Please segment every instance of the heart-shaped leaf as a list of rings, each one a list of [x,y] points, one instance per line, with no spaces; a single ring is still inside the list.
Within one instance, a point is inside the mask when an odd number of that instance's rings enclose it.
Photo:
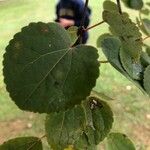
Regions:
[[[110,133],[108,137],[107,136],[107,140],[106,149],[109,150],[135,150],[134,144],[132,142],[127,136],[121,133]]]
[[[96,47],[89,46],[79,45],[75,47],[71,47],[71,41],[69,35],[66,30],[59,25],[55,23],[44,23],[41,22],[37,23],[32,23],[28,26],[23,28],[21,32],[16,34],[7,47],[6,52],[4,56],[4,70],[3,70],[7,89],[12,99],[21,109],[26,110],[42,113],[48,113],[56,111],[65,110],[79,103],[89,95],[96,82],[96,79],[99,75],[99,64],[97,60],[98,56]]]
[[[144,87],[148,95],[150,96],[150,64],[146,69],[144,73]]]
[[[43,150],[42,145],[41,139],[40,139],[36,137],[21,137],[13,139],[12,139],[4,143],[0,146],[0,150]]]
[[[55,150],[61,150],[65,148],[69,145],[73,145],[77,150],[84,149],[91,147],[94,145],[96,146],[101,141],[106,137],[110,130],[112,126],[113,119],[112,112],[109,106],[104,102],[95,97],[90,97],[80,105],[78,105],[71,109],[64,112],[55,113],[51,113],[51,114],[47,116],[46,123],[45,128],[46,126],[46,133],[48,141],[51,147]]]

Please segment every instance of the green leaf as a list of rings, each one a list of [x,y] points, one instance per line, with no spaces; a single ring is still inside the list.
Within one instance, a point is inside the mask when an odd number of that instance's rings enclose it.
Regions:
[[[127,136],[121,133],[110,133],[108,137],[107,138],[106,150],[135,150],[134,144],[132,142]]]
[[[97,40],[97,47],[100,48],[101,48],[101,44],[103,40],[107,38],[112,37],[113,36],[109,33],[105,33],[105,34],[100,35]]]
[[[129,19],[128,15],[124,14],[119,14],[118,12],[104,11],[103,14],[103,20],[109,24],[110,26],[110,30],[114,32],[112,33],[117,36],[121,41],[122,48],[127,52],[125,53],[129,53],[135,62],[138,62],[140,58],[140,55],[142,51],[142,37],[141,33],[140,33],[138,28],[135,23],[134,23]]]
[[[150,20],[148,19],[142,19],[143,26],[148,36],[149,34],[150,36]]]
[[[142,52],[140,60],[141,60],[142,67],[143,65],[144,67],[145,69],[149,64],[150,66],[150,57],[146,52]]]
[[[12,139],[4,143],[0,146],[0,150],[43,150],[41,139],[40,139],[36,137],[20,137],[18,138]]]
[[[150,10],[147,8],[140,10],[140,14],[141,13],[148,16],[150,14]]]
[[[38,23],[32,23],[28,26],[23,28],[21,32],[16,34],[7,47],[3,62],[4,68],[3,72],[4,72],[5,81],[7,89],[12,99],[20,109],[32,111],[42,113],[49,113],[51,112],[65,110],[79,103],[87,97],[90,93],[96,82],[96,79],[99,75],[99,64],[97,60],[98,56],[97,49],[91,46],[79,45],[75,47],[70,47],[71,43],[70,37],[66,30],[59,25],[55,23],[50,23],[48,24],[40,22]]]
[[[137,80],[141,80],[141,76],[143,69],[142,65],[139,63],[134,63],[132,60],[131,56],[128,54],[122,49],[120,49],[120,59],[122,64],[124,68],[130,76],[132,78]]]
[[[150,7],[150,2],[146,2],[146,5]]]
[[[121,42],[118,38],[114,37],[110,37],[108,38],[104,38],[101,43],[101,45],[103,52],[108,60],[114,68],[116,68],[119,72],[123,73],[125,72],[121,64],[119,56],[119,52],[121,47]]]
[[[150,47],[148,46],[146,46],[146,51],[150,58]]]
[[[72,26],[67,29],[67,30],[69,34],[71,39],[72,45],[77,41],[78,37],[77,32],[78,34],[78,27],[76,26]]]
[[[117,4],[111,1],[105,0],[103,4],[103,8],[104,10],[115,11],[119,11],[118,8],[118,6],[116,5]]]
[[[65,111],[66,112],[52,113],[46,117],[46,121],[46,125],[45,125],[48,142],[53,149],[56,150],[61,150],[65,148],[69,145],[74,145],[75,149],[79,150],[85,148],[95,146],[106,137],[108,133],[109,133],[112,126],[113,119],[112,112],[110,108],[107,104],[107,103],[102,101],[95,97],[90,97],[80,105],[75,106],[73,109]]]
[[[150,65],[145,69],[144,76],[144,87],[148,95],[150,96]]]
[[[105,55],[109,61],[111,65],[121,73],[129,80],[134,84],[144,93],[146,92],[144,91],[142,83],[139,81],[132,79],[129,75],[124,69],[122,66],[122,63],[121,65],[119,54],[120,56],[119,52],[120,54],[121,43],[119,39],[115,37],[111,37],[103,39],[103,41],[101,43],[102,49]]]
[[[130,8],[137,10],[138,10],[142,9],[144,4],[143,5],[143,0],[122,0],[126,5],[127,6]]]

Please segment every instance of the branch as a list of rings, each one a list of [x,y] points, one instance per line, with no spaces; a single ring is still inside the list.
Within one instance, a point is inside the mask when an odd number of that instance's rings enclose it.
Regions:
[[[84,30],[84,21],[85,23],[86,12],[88,5],[89,0],[86,0],[84,7],[83,14],[80,26],[78,32],[79,36],[78,41],[80,41],[81,44],[82,42],[82,37]]]
[[[86,31],[87,31],[91,29],[100,25],[106,21],[102,21],[98,23],[85,29],[83,30]]]
[[[144,41],[148,39],[149,37],[150,39],[150,36],[148,36],[142,39],[144,40],[141,41]]]
[[[99,63],[109,63],[109,61],[107,60],[103,61],[99,61]]]
[[[80,26],[81,27],[85,26],[84,25],[86,15],[86,11],[87,9],[89,0],[86,0],[84,7],[83,14]]]
[[[120,0],[117,0],[117,4],[119,11],[120,14],[122,14],[122,12]]]

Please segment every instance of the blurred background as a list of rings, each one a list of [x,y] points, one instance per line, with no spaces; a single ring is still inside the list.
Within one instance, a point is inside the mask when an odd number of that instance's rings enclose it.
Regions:
[[[22,27],[27,25],[31,22],[36,22],[40,21],[47,22],[52,22],[55,18],[55,10],[56,0],[0,0],[0,144],[9,139],[18,136],[25,135],[42,136],[44,133],[44,125],[45,115],[34,114],[29,112],[24,112],[18,109],[14,102],[9,98],[9,94],[6,92],[5,85],[3,81],[2,67],[3,56],[5,49],[9,42],[13,37],[15,33],[20,31]],[[114,116],[115,120],[114,125],[112,130],[125,133],[130,137],[135,144],[138,150],[150,150],[150,103],[149,98],[118,72],[114,69],[108,64],[101,64],[100,75],[95,88],[96,91],[105,93],[114,99],[114,101],[108,101],[114,112]],[[92,10],[91,25],[102,21],[101,17],[102,11],[102,4],[103,0],[90,0],[90,6]],[[102,24],[102,25],[93,29],[89,31],[90,37],[88,43],[96,47],[96,41],[100,34],[107,32],[107,24]],[[132,14],[131,18],[134,20],[138,13],[132,10],[128,10],[130,14]],[[100,49],[99,48],[100,60],[106,60]],[[45,141],[45,150],[49,149]],[[104,148],[103,143],[100,149]],[[124,11],[128,9],[123,7]]]

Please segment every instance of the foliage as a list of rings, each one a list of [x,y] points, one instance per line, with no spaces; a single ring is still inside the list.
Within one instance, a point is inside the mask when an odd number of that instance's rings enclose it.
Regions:
[[[36,150],[34,149],[39,150],[43,150],[42,145],[41,139],[40,139],[36,137],[20,137],[18,138],[17,138],[10,140],[6,142],[0,146],[0,150],[17,150],[15,149],[20,150]]]
[[[87,31],[93,27],[85,29],[84,28],[70,27],[67,31],[56,23],[45,23],[40,22],[36,23],[32,23],[22,29],[21,32],[17,33],[6,48],[6,50],[3,63],[4,67],[3,71],[4,75],[4,80],[6,84],[6,88],[12,99],[20,109],[41,113],[46,113],[47,115],[45,123],[45,128],[47,140],[51,148],[55,150],[69,149],[80,150],[88,149],[89,150],[96,150],[96,146],[107,137],[107,144],[106,149],[111,150],[115,150],[124,149],[133,150],[135,149],[132,143],[127,137],[126,135],[119,133],[110,133],[114,119],[111,109],[106,101],[113,100],[106,95],[98,91],[92,91],[96,83],[96,80],[99,76],[99,66],[103,61],[98,62],[98,50],[94,47],[76,43],[82,35],[78,31],[82,29],[81,33]],[[150,53],[149,46],[144,44],[140,30],[147,34],[149,37],[149,24],[150,20],[146,18],[137,18],[138,26],[130,19],[127,13],[122,12],[121,7],[117,0],[117,6],[114,2],[106,0],[103,5],[104,10],[102,15],[104,20],[100,24],[104,22],[109,25],[110,33],[106,33],[100,36],[97,42],[97,46],[102,48],[102,50],[110,64],[128,79],[130,80],[144,92],[150,95]],[[19,148],[28,150],[33,149],[42,150],[41,138],[31,137],[23,137],[10,140],[1,145],[0,149],[4,150],[15,149]],[[131,1],[124,0],[123,2],[129,7],[138,10],[142,13],[143,3],[144,2],[135,0]],[[146,51],[142,51],[145,47]]]
[[[135,148],[131,140],[129,139],[128,138],[126,135],[119,133],[110,133],[107,138],[107,149],[110,150],[135,150]]]

